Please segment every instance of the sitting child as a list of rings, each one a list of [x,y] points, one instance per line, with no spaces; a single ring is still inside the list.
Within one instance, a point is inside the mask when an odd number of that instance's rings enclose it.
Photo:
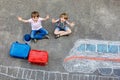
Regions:
[[[34,10],[31,14],[31,18],[27,20],[25,20],[20,17],[18,17],[18,20],[23,22],[28,23],[28,22],[31,23],[31,27],[32,29],[31,33],[31,37],[36,43],[36,40],[46,38],[44,39],[49,39],[49,36],[47,35],[48,33],[48,31],[42,27],[42,26],[41,22],[46,20],[50,18],[49,17],[47,14],[46,18],[41,18],[39,14],[39,12],[35,11]]]
[[[67,25],[67,24],[72,27],[75,25],[72,21],[71,23],[69,22],[68,21],[68,15],[66,13],[62,13],[59,18],[60,19],[54,20],[56,19],[52,19],[52,23],[55,23],[55,32],[54,30],[55,37],[56,39],[62,36],[68,35],[71,34],[72,31],[71,30]]]

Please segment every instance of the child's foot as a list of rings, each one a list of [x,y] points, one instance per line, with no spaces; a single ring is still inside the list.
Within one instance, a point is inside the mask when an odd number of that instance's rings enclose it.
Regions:
[[[35,44],[38,40],[37,39],[33,39],[33,41]]]
[[[55,39],[60,38],[60,34],[56,35],[55,34]]]
[[[47,35],[44,35],[46,36],[42,39],[48,39],[51,38]]]
[[[69,36],[69,34],[68,34],[64,36]]]

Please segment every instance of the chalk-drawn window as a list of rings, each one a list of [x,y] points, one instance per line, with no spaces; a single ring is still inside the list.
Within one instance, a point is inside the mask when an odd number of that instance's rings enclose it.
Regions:
[[[92,44],[86,44],[86,51],[89,52],[87,51],[94,52],[96,51],[96,46]]]
[[[119,47],[119,54],[120,52],[120,45]]]
[[[107,45],[105,44],[97,44],[97,52],[102,53],[107,53]]]
[[[118,53],[118,46],[116,45],[108,45],[108,53]]]
[[[80,52],[84,52],[85,50],[85,44],[80,44],[80,46],[76,49]]]
[[[120,69],[118,68],[114,69],[113,70],[113,75],[118,76],[120,76]]]
[[[113,69],[111,68],[99,68],[98,70],[100,74],[105,75],[111,75],[113,71]]]

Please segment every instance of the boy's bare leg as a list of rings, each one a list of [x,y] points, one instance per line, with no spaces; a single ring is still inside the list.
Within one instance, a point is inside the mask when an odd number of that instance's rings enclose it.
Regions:
[[[72,32],[69,28],[68,30],[61,33],[60,32],[60,36],[62,36],[67,35],[72,33]]]
[[[54,33],[56,36],[55,37],[56,39],[60,37],[60,36],[64,36],[70,34],[71,34],[72,31],[69,29],[66,31],[61,31],[55,30]]]
[[[55,29],[54,34],[57,35],[64,33],[66,31],[61,31],[56,30]]]

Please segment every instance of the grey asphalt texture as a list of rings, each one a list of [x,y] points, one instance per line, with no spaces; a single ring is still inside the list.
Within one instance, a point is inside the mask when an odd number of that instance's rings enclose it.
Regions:
[[[120,39],[120,33],[119,35],[120,29],[120,0],[0,0],[0,65],[9,66],[16,66],[24,68],[34,69],[38,69],[48,71],[55,71],[66,72],[63,66],[63,61],[64,59],[72,48],[75,42],[79,39],[95,39],[100,40],[119,41]],[[13,58],[9,56],[9,50],[12,43],[13,42],[17,41],[23,43],[24,43],[23,38],[24,34],[30,33],[31,29],[30,24],[26,23],[23,23],[17,20],[17,16],[21,16],[25,19],[29,19],[32,11],[37,11],[39,12],[41,17],[45,17],[48,13],[50,15],[50,19],[42,23],[43,27],[47,29],[49,33],[50,39],[39,40],[37,43],[30,42],[31,49],[43,50],[47,50],[49,54],[49,61],[48,65],[44,66],[40,66],[31,64],[26,60],[25,59],[21,59]],[[54,35],[53,33],[55,28],[51,22],[52,17],[53,18],[57,19],[61,13],[62,13],[65,12],[69,14],[69,21],[71,22],[75,22],[75,27],[71,28],[72,32],[72,34],[68,36],[63,37],[56,39],[55,40]],[[4,77],[4,75],[0,75],[0,80],[14,80],[8,77]],[[84,80],[88,80],[86,79],[81,79]]]

